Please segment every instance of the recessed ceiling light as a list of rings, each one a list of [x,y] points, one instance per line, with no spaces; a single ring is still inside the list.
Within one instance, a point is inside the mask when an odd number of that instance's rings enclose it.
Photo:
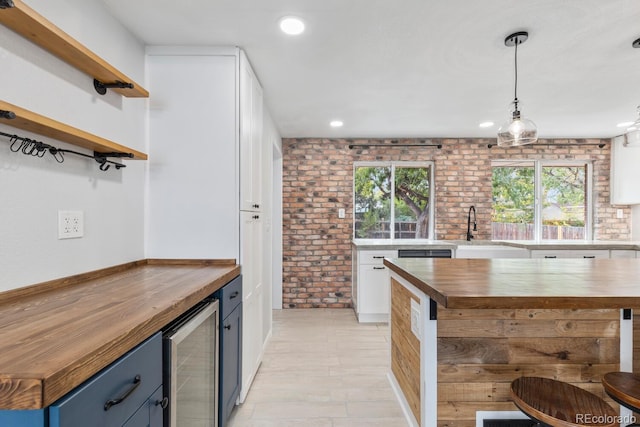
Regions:
[[[342,121],[338,120],[334,120],[330,122],[330,126],[335,128],[338,127],[342,127],[344,123]]]
[[[633,124],[634,122],[629,121],[627,122],[618,123],[616,126],[619,127],[627,127]]]
[[[304,22],[299,18],[291,16],[287,16],[280,19],[279,24],[280,28],[285,34],[292,35],[298,35],[304,32],[305,28]]]
[[[488,128],[494,126],[494,122],[490,121],[486,121],[479,124],[479,127],[484,128]]]

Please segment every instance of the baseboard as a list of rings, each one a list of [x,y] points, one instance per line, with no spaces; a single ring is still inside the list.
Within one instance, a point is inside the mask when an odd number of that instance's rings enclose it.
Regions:
[[[387,376],[393,391],[400,405],[404,415],[410,427],[419,427],[419,425],[411,410],[409,405],[401,389],[399,384],[396,379],[394,374],[388,371]]]

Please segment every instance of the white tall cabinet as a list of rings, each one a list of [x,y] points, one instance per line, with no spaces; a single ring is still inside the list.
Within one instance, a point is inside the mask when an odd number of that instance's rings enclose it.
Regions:
[[[262,88],[243,51],[237,48],[157,47],[147,48],[147,75],[151,96],[149,102],[149,144],[146,247],[147,256],[151,258],[235,258],[241,263],[243,279],[243,345],[241,402],[245,398],[262,358],[264,347],[271,332],[271,278],[264,263],[266,240],[271,239],[270,233],[265,236],[265,224],[270,224],[268,205],[263,189],[271,185],[271,179],[263,171],[270,171],[271,149],[264,146],[263,110],[264,106]]]

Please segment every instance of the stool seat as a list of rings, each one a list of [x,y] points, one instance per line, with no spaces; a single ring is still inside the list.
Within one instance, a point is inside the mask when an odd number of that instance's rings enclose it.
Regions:
[[[636,412],[640,412],[640,376],[634,374],[629,372],[611,372],[604,375],[602,382],[604,389],[611,398],[622,405]]]
[[[538,422],[555,427],[575,427],[580,426],[601,427],[619,427],[619,414],[606,402],[601,398],[585,390],[567,383],[551,379],[538,377],[522,377],[513,381],[511,385],[511,397],[518,408],[527,415]]]

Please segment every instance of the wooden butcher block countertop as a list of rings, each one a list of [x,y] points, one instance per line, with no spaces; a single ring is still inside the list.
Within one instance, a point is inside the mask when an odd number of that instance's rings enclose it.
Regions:
[[[133,348],[240,274],[240,267],[232,260],[145,260],[49,282],[0,294],[0,409],[39,409],[50,405]]]
[[[383,260],[386,266],[444,307],[462,309],[509,309],[530,308],[553,309],[577,309],[640,308],[640,259],[475,259],[403,258]]]

